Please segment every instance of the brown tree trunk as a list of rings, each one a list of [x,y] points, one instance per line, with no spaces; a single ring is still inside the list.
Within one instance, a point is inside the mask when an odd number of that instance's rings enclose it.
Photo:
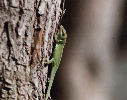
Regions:
[[[60,6],[61,0],[0,0],[0,100],[43,100],[45,96],[46,83],[47,79],[47,72],[48,67],[44,64],[46,60],[47,59],[48,59],[52,52],[52,48],[53,36],[56,29],[56,27],[59,22],[60,15],[61,11]]]

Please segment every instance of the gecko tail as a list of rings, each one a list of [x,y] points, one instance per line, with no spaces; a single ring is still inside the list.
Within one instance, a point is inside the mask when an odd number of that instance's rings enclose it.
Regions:
[[[50,98],[50,93],[54,79],[56,72],[56,67],[53,67],[51,72],[51,76],[49,82],[48,90],[47,91],[45,100],[48,100],[49,96]]]
[[[46,96],[45,100],[48,100],[49,94],[46,94]]]
[[[48,100],[49,96],[50,98],[50,93],[53,81],[54,80],[50,80],[49,83],[48,90],[47,91],[45,100]]]

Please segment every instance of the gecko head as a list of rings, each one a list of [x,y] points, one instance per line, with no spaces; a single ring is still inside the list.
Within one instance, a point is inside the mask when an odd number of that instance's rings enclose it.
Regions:
[[[61,24],[60,29],[61,41],[64,41],[62,42],[66,43],[66,39],[67,37],[66,31],[62,25]]]

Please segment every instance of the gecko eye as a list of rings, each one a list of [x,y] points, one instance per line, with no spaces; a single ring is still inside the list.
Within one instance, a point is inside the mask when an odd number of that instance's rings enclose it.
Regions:
[[[64,32],[63,34],[62,32],[62,36],[65,36]]]
[[[62,32],[61,36],[63,40],[65,37],[66,37],[64,32],[63,34]]]

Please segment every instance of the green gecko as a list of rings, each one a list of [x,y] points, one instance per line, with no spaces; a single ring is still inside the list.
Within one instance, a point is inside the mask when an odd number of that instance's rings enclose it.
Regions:
[[[53,68],[52,68],[49,82],[48,90],[47,91],[45,100],[48,100],[48,98],[50,95],[51,88],[54,80],[55,75],[58,69],[61,59],[64,47],[66,43],[67,36],[66,31],[62,25],[61,25],[59,30],[59,34],[56,34],[55,32],[55,39],[56,43],[54,53],[53,54],[53,58],[46,63],[48,64],[53,63]]]

